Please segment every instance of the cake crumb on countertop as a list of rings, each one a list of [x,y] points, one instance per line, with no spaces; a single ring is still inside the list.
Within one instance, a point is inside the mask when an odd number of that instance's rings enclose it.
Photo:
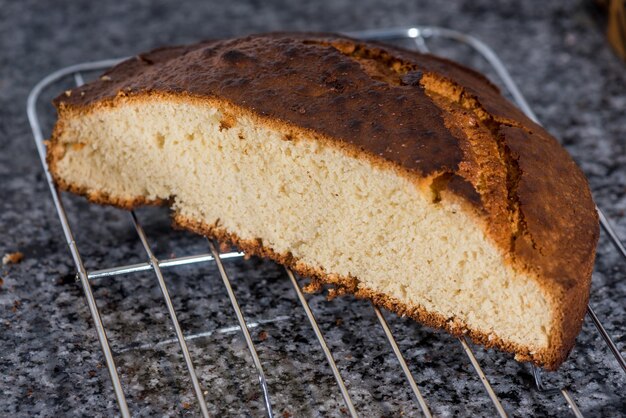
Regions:
[[[15,264],[19,263],[23,260],[24,256],[25,255],[21,252],[17,251],[12,253],[7,253],[3,256],[2,260],[2,264],[4,265],[11,264]]]
[[[20,309],[21,305],[22,304],[20,300],[14,300],[13,305],[11,309],[11,310],[13,313],[17,312],[18,309]]]

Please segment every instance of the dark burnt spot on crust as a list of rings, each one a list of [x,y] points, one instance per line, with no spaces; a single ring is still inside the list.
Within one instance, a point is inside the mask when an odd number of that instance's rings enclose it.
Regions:
[[[153,61],[144,54],[139,54],[138,56],[137,54],[137,59],[142,63],[148,65],[153,65],[154,63]]]
[[[447,189],[453,193],[465,199],[476,207],[481,209],[483,206],[482,199],[480,193],[478,192],[473,184],[462,177],[456,174],[452,175],[447,184]]]
[[[235,49],[230,49],[222,53],[220,57],[222,61],[230,65],[240,67],[254,64],[256,60],[254,57],[239,50]]]
[[[214,57],[217,53],[217,48],[213,47],[207,47],[202,49],[201,53],[203,57],[208,59]]]
[[[302,115],[306,114],[306,108],[304,105],[300,104],[295,104],[291,106],[290,109],[292,112],[296,112]],[[304,92],[304,89],[299,89],[300,92]]]
[[[339,79],[336,75],[329,72],[325,72],[321,77],[322,81],[330,91],[339,93],[343,92],[346,86],[346,80]]]
[[[423,76],[423,72],[419,70],[415,70],[417,71],[411,71],[405,74],[401,79],[402,84],[410,86],[421,87],[420,82]]]
[[[363,124],[363,121],[359,119],[351,119],[347,122],[349,129],[352,129],[357,130],[361,129],[361,125]],[[379,125],[375,125],[378,127],[379,127]]]
[[[450,192],[464,199],[478,209],[484,210],[482,199],[480,194],[472,183],[455,173],[449,172],[445,172],[434,177],[430,184],[430,188],[432,195],[432,203],[438,203],[442,201],[442,195],[446,192]]]

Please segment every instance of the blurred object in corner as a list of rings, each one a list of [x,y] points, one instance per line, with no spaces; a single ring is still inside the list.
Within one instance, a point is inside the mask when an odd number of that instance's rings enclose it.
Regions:
[[[607,37],[614,50],[622,59],[626,60],[626,0],[595,0],[596,5],[600,7],[604,11],[607,16]]]

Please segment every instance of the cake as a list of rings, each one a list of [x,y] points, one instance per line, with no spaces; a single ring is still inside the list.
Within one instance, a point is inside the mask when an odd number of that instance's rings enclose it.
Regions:
[[[556,140],[503,97],[497,88],[479,73],[442,58],[332,34],[273,33],[159,49],[127,59],[91,83],[62,93],[55,101],[59,115],[46,151],[50,170],[59,188],[86,196],[92,202],[129,209],[148,204],[167,204],[172,208],[175,225],[239,247],[248,254],[268,257],[311,279],[314,287],[328,286],[334,294],[349,293],[425,324],[513,354],[517,359],[555,370],[571,351],[584,319],[599,230],[597,213],[584,175]]]

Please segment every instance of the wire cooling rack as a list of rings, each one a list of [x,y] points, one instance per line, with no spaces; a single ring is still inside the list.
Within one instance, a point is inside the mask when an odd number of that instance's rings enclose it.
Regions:
[[[44,136],[37,110],[38,101],[44,89],[67,78],[73,77],[75,85],[84,84],[83,74],[106,69],[118,63],[120,58],[79,64],[58,70],[41,80],[31,91],[27,103],[27,113],[44,171],[69,249],[77,269],[77,280],[82,286],[110,377],[120,413],[124,417],[131,416],[124,387],[121,381],[112,351],[91,284],[98,279],[151,270],[155,275],[171,321],[197,402],[198,411],[207,418],[209,413],[202,386],[195,371],[194,364],[187,342],[192,337],[184,335],[162,271],[185,265],[208,262],[216,265],[238,322],[256,371],[266,415],[271,418],[275,414],[272,404],[272,387],[268,384],[261,359],[249,331],[251,324],[247,324],[223,263],[224,259],[241,259],[245,254],[237,252],[220,252],[219,246],[214,241],[208,240],[208,252],[190,256],[157,259],[152,251],[150,242],[134,211],[130,213],[132,223],[145,251],[146,262],[116,266],[99,270],[87,271],[78,249],[61,194],[53,183],[45,158]],[[352,37],[387,42],[399,43],[423,52],[430,52],[430,48],[439,41],[445,40],[458,46],[468,47],[475,60],[479,57],[499,79],[498,81],[527,116],[537,122],[538,120],[498,57],[486,44],[469,35],[448,29],[424,26],[406,28],[371,30],[349,33]],[[341,412],[354,417],[359,416],[353,400],[319,325],[295,275],[287,268],[286,273],[329,365],[345,405]],[[371,306],[404,375],[421,413],[428,418],[432,416],[428,401],[422,394],[385,317],[379,308]],[[487,378],[471,346],[463,336],[458,341],[481,382],[498,416],[505,417],[518,411],[507,411]],[[583,416],[575,400],[576,395],[565,387],[557,387],[544,383],[545,374],[535,367],[530,367],[536,390],[545,393],[559,394],[567,404],[572,414],[579,418]],[[626,373],[626,361],[592,308],[588,305],[587,316],[617,362],[616,366]],[[626,259],[626,250],[601,210],[597,210],[603,229],[621,257]]]

